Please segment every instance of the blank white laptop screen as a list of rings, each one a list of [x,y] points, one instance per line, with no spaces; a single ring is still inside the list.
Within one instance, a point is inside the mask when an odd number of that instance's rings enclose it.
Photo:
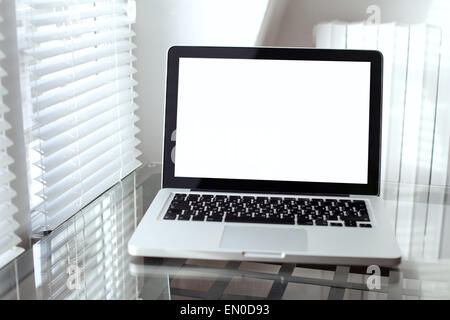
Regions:
[[[368,174],[370,75],[370,62],[312,61],[240,59],[180,58],[179,74],[175,172],[176,177],[238,179],[367,184]]]

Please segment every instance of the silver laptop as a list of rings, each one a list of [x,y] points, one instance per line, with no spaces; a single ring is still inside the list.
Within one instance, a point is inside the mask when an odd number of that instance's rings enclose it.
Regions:
[[[391,225],[372,210],[370,198],[380,194],[380,156],[382,81],[382,54],[376,51],[273,48],[179,47],[169,49],[162,187],[146,213],[128,244],[129,254],[139,256],[325,264],[368,265],[392,266],[400,263],[401,255]]]

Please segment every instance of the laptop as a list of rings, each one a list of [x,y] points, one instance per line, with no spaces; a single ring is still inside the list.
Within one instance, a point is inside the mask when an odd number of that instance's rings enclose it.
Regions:
[[[379,51],[280,48],[204,47],[175,46],[168,51],[168,64],[162,187],[128,243],[129,254],[136,256],[320,264],[370,265],[391,266],[400,264],[401,254],[392,227],[382,214],[375,214],[370,201],[380,193],[380,173],[382,80],[383,58]]]

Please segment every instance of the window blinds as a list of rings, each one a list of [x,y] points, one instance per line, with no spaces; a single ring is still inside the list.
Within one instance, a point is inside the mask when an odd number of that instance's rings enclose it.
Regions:
[[[450,63],[449,49],[450,45],[448,31],[436,26],[423,24],[413,25],[382,24],[378,25],[367,25],[363,23],[320,23],[315,28],[316,46],[325,48],[378,49],[384,54],[383,138],[383,155],[382,176],[384,181],[401,182],[414,184],[446,186],[450,182],[449,158],[450,150],[449,107],[450,101],[447,89],[450,83],[449,61]]]
[[[130,274],[129,269],[132,258],[127,251],[127,243],[143,213],[142,202],[143,186],[136,186],[136,172],[125,179],[106,192],[34,246],[36,285],[38,289],[38,298],[43,299],[114,299],[137,299],[141,284],[137,277]]]
[[[431,259],[440,258],[439,245],[442,235],[442,224],[446,209],[446,195],[442,192],[437,192],[440,186],[448,186],[450,182],[450,90],[450,38],[449,29],[429,24],[405,25],[393,24],[367,25],[363,23],[336,23],[321,23],[315,27],[316,46],[328,48],[377,49],[383,53],[384,57],[383,138],[382,165],[382,179],[386,182],[392,182],[396,184],[384,184],[382,190],[385,198],[395,200],[385,209],[393,219],[399,243],[405,257],[416,254]],[[413,206],[412,198],[419,200]]]
[[[139,120],[135,113],[138,107],[133,101],[137,96],[133,89],[137,83],[133,78],[136,71],[132,64],[136,60],[131,51],[136,47],[131,40],[135,34],[131,28],[135,18],[135,2],[124,0],[20,0],[19,17],[21,24],[21,47],[25,90],[28,114],[32,114],[32,123],[26,128],[29,135],[29,157],[31,176],[31,188],[35,197],[30,201],[33,211],[32,223],[34,231],[40,228],[51,230],[81,209],[107,189],[138,167],[140,163],[137,159],[140,153],[136,148],[140,142],[135,136],[139,131],[135,124]]]
[[[5,57],[4,53],[1,49],[1,43],[4,39],[1,32],[3,19],[0,15],[0,269],[20,254],[24,250],[17,247],[21,240],[14,232],[19,226],[17,222],[13,219],[13,215],[17,212],[17,208],[12,204],[11,200],[15,197],[16,193],[10,186],[10,182],[15,179],[14,174],[9,171],[8,166],[12,164],[14,160],[7,154],[7,148],[12,146],[12,141],[6,137],[6,131],[11,128],[9,124],[5,119],[5,115],[9,110],[3,102],[3,98],[8,92],[2,85],[3,80],[7,75],[6,71],[2,68],[2,61]]]

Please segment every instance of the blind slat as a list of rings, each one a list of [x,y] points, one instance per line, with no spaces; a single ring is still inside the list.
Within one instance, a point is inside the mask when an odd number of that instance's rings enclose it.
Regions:
[[[17,257],[24,249],[17,247],[21,240],[14,232],[15,229],[10,229],[8,235],[0,237],[0,267],[2,267],[9,262]]]
[[[82,9],[75,8],[58,12],[53,11],[49,13],[38,13],[33,15],[26,21],[36,27],[42,27],[42,26],[66,23],[72,21],[77,21],[85,19],[100,17],[102,16],[115,14],[126,13],[127,9],[126,5],[119,3],[114,4],[116,5],[111,5],[99,3],[99,4],[93,3],[91,4],[96,4],[89,8],[79,7]],[[71,8],[71,6],[65,6],[61,9],[67,8],[67,7]],[[52,9],[58,9],[56,6]]]
[[[124,90],[133,88],[137,83],[136,81],[132,80],[128,77],[113,81],[114,83],[105,84],[87,92],[81,94],[75,97],[71,97],[66,101],[61,102],[51,106],[51,109],[45,110],[47,109],[39,110],[39,113],[36,117],[36,121],[41,124],[49,123],[73,112],[100,101],[110,96],[110,95]]]
[[[71,180],[83,178],[90,176],[96,169],[95,168],[102,166],[110,160],[108,158],[112,153],[117,152],[118,147],[122,149],[122,152],[126,152],[133,149],[141,142],[134,137],[119,144],[110,150],[97,154],[95,158],[89,159],[85,162],[78,164],[74,164],[71,171],[67,170],[64,172],[60,172],[59,176],[51,177],[52,181],[52,187],[46,188],[45,193],[40,193],[39,195],[47,200],[52,201],[62,194],[64,191],[63,187],[68,188],[73,186]],[[50,178],[46,179],[50,181]]]
[[[6,219],[2,219],[4,220],[0,221],[0,239],[4,238],[5,237],[10,234],[14,233],[14,232],[19,226],[19,225],[14,219],[10,218]]]
[[[111,132],[104,133],[101,138],[96,141],[87,141],[81,145],[80,145],[78,149],[68,147],[63,149],[56,153],[42,159],[34,164],[36,166],[40,168],[46,172],[50,172],[56,168],[63,165],[67,162],[71,161],[78,155],[82,155],[86,152],[96,152],[91,148],[98,148],[100,144],[104,143],[109,145],[114,143],[118,141],[122,138],[128,138],[131,136],[135,136],[140,130],[135,126],[129,126],[131,127],[126,127],[117,132],[109,133]],[[111,134],[108,137],[107,134]],[[106,138],[102,137],[106,135]]]
[[[5,120],[0,118],[0,131],[6,131],[10,129],[11,127],[9,123]]]
[[[17,214],[17,207],[10,203],[4,203],[0,205],[0,220],[6,219],[12,217],[16,212]]]
[[[110,162],[104,167],[93,175],[87,178],[83,183],[76,186],[76,187],[65,193],[63,197],[60,197],[51,202],[46,202],[44,210],[48,216],[53,216],[69,212],[75,208],[78,211],[94,199],[96,194],[100,193],[110,187],[112,183],[118,180],[121,172],[117,171],[123,164],[124,170],[128,175],[139,163],[135,158],[139,156],[141,152],[134,150],[132,154],[128,154],[122,158],[116,159]],[[114,172],[112,176],[110,172]]]
[[[36,122],[42,126],[49,124],[84,108],[103,101],[118,94],[123,94],[125,90],[130,91],[129,89],[133,88],[137,83],[137,82],[128,78],[115,80],[115,83],[105,85],[78,96],[78,99],[73,98],[44,110],[39,110],[39,112],[36,116]]]
[[[115,155],[120,152],[128,154],[132,154],[135,147],[139,144],[139,140],[132,138],[132,140],[127,140],[102,153],[98,154],[95,158],[88,162],[83,164],[73,163],[73,171],[65,172],[58,177],[54,177],[54,181],[49,188],[48,186],[43,192],[39,193],[39,196],[43,197],[46,201],[51,202],[63,194],[68,190],[80,184],[80,182],[89,177],[104,166],[108,164]]]
[[[1,170],[0,173],[0,184],[8,184],[15,179],[15,175],[11,172],[9,171],[5,171]]]
[[[113,82],[115,79],[120,78],[128,77],[136,73],[135,69],[129,66],[121,66],[115,69],[110,70],[83,80],[74,82],[64,88],[60,88],[44,94],[34,99],[34,103],[38,109],[44,109],[73,98],[95,89],[100,86]]]
[[[33,135],[45,141],[55,137],[67,131],[68,130],[67,123],[77,124],[78,126],[103,114],[108,111],[114,110],[114,108],[118,108],[120,110],[119,114],[122,114],[127,111],[132,112],[136,111],[138,107],[136,104],[130,103],[135,95],[129,92],[126,95],[118,96],[116,100],[110,99],[106,102],[84,109],[83,112],[77,112],[56,121],[43,126],[33,132]]]
[[[3,203],[10,202],[17,194],[13,189],[8,186],[4,186],[0,188],[0,203]]]
[[[131,56],[127,53],[95,61],[88,64],[83,65],[79,68],[75,67],[68,71],[51,75],[39,80],[37,80],[31,83],[31,87],[34,95],[38,95],[59,87],[63,87],[68,84],[94,75],[100,73],[113,69],[114,67],[127,65],[135,61],[135,57]]]
[[[15,162],[14,161],[13,158],[8,155],[9,154],[3,153],[5,154],[0,154],[0,168],[6,167],[10,165]]]
[[[0,66],[0,78],[6,77],[7,75],[6,71],[2,68]]]
[[[101,138],[103,140],[105,135],[108,135],[123,128],[134,125],[139,119],[138,117],[133,114],[127,114],[115,120],[112,120],[113,116],[109,118],[109,122],[103,119],[100,121],[89,122],[85,125],[71,129],[71,131],[63,135],[60,135],[55,138],[48,141],[44,141],[34,149],[46,156],[58,152],[67,147],[73,147],[82,150],[85,145],[90,145],[94,142],[98,142]]]
[[[6,105],[5,106],[1,100],[0,99],[0,113],[4,114],[10,111],[10,110]]]
[[[30,76],[34,79],[38,79],[43,76],[74,67],[106,57],[113,57],[118,54],[131,51],[137,47],[129,41],[123,40],[124,41],[119,41],[113,44],[106,44],[101,47],[87,49],[77,53],[78,54],[68,61],[66,56],[59,57],[55,57],[49,61],[46,60],[42,61],[34,61],[29,67]]]
[[[13,145],[12,141],[5,136],[4,135],[0,135],[0,149],[5,149],[11,147]]]
[[[0,95],[3,96],[8,94],[8,90],[2,86],[0,84]]]
[[[111,1],[112,0],[26,0],[25,3],[29,5],[34,9],[47,9],[52,8],[63,7],[67,5],[71,5],[88,4],[88,3],[93,4],[95,3]]]
[[[69,39],[65,40],[61,40],[61,43],[49,45],[49,44],[26,50],[25,53],[38,60],[42,60],[64,54],[75,52],[84,49],[110,43],[115,41],[133,37],[135,33],[127,28],[123,28],[118,31],[109,31],[96,34],[90,34],[77,40],[73,40]]]
[[[117,27],[121,27],[125,26],[129,24],[128,18],[124,17],[121,17],[110,22],[111,19],[106,19],[94,22],[90,21],[87,23],[80,24],[75,30],[72,25],[61,27],[58,31],[50,30],[44,30],[40,32],[31,34],[29,37],[29,40],[37,44],[57,40],[63,38],[67,38],[86,33],[97,32],[106,29]]]

